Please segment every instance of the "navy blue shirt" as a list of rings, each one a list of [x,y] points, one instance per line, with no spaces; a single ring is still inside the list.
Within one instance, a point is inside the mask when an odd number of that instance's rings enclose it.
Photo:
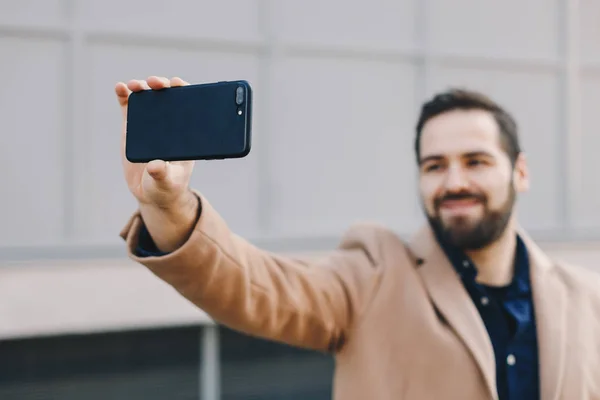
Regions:
[[[496,378],[499,400],[535,400],[540,398],[539,369],[537,334],[530,281],[529,266],[529,259],[526,247],[521,238],[517,236],[517,246],[515,258],[513,281],[506,287],[492,287],[476,283],[477,270],[472,261],[463,253],[439,240],[441,246],[461,278],[465,288],[476,306],[485,325],[493,346],[496,363]]]
[[[138,246],[136,247],[135,254],[136,256],[140,257],[163,256],[169,254],[159,250],[144,224],[143,224],[141,228],[138,240]]]

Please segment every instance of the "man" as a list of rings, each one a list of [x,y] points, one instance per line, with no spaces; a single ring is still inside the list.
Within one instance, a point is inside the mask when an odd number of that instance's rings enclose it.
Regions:
[[[187,188],[194,162],[168,163],[156,160],[146,165],[132,165],[123,157],[125,178],[140,207],[121,233],[132,257],[222,324],[245,333],[301,347],[330,352],[336,356],[334,399],[600,399],[600,277],[582,268],[557,263],[546,256],[519,226],[514,211],[517,194],[528,189],[529,179],[526,159],[520,149],[516,125],[511,115],[483,94],[457,90],[437,95],[423,106],[416,131],[415,151],[419,169],[420,194],[429,224],[406,243],[389,230],[376,225],[360,224],[349,229],[337,249],[318,259],[292,258],[262,251],[233,233],[202,193]],[[187,84],[180,79],[153,78],[116,84],[116,92],[125,117],[129,92]]]

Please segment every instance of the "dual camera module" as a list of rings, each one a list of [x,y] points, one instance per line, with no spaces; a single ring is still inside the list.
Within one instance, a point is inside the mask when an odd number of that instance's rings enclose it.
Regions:
[[[236,90],[235,97],[236,104],[238,105],[237,114],[242,116],[243,112],[243,108],[241,107],[243,103],[245,98],[245,94],[244,89],[242,86],[238,86]]]

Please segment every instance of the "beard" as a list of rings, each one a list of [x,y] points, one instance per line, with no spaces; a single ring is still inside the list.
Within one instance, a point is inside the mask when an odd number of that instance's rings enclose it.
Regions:
[[[462,250],[478,250],[484,248],[498,239],[504,232],[511,217],[516,199],[516,192],[511,182],[509,189],[509,194],[506,200],[500,208],[496,210],[490,210],[487,205],[487,197],[481,194],[471,193],[461,193],[447,194],[434,200],[434,206],[435,214],[430,216],[427,212],[427,218],[430,225],[437,236],[448,243]],[[458,200],[460,199],[473,199],[478,201],[484,207],[483,215],[478,221],[473,221],[466,217],[455,218],[449,222],[444,222],[441,217],[440,211],[441,205],[445,200]]]

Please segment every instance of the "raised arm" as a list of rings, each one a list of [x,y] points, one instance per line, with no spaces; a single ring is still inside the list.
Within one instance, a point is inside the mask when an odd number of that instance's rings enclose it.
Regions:
[[[126,239],[130,256],[136,261],[146,266],[161,279],[171,285],[182,295],[207,313],[218,322],[242,332],[302,347],[325,351],[334,351],[342,345],[352,324],[365,306],[379,279],[376,228],[355,227],[346,234],[339,248],[323,256],[303,259],[275,255],[259,249],[230,231],[226,224],[205,198],[201,198],[202,213],[189,238],[180,248],[166,255],[143,257],[137,255],[143,222],[140,214],[135,214],[122,232],[122,237]]]
[[[271,254],[256,247],[234,234],[209,203],[199,192],[192,192],[188,187],[194,165],[191,161],[167,163],[157,160],[147,164],[131,164],[124,155],[128,98],[132,91],[161,89],[186,83],[177,78],[171,79],[152,77],[145,81],[130,81],[127,85],[119,82],[115,89],[123,117],[122,158],[125,177],[130,190],[139,203],[139,209],[120,234],[127,242],[130,257],[144,265],[218,322],[245,333],[298,346],[324,351],[335,351],[342,346],[352,326],[368,303],[369,299],[380,279],[380,258],[376,228],[356,227],[346,234],[339,248],[323,256],[303,259]]]

